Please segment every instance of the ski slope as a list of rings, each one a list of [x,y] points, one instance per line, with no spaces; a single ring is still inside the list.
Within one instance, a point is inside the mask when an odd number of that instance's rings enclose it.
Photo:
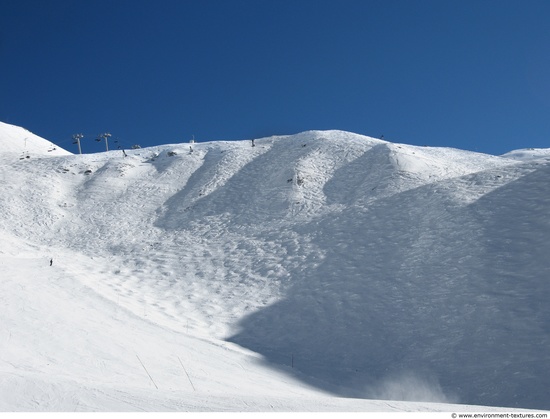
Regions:
[[[500,157],[458,150],[395,144],[342,131],[312,131],[299,134],[244,141],[175,144],[143,149],[74,155],[23,129],[0,123],[0,212],[0,395],[0,411],[455,411],[506,408],[547,409],[550,388],[548,246],[550,198],[544,193],[550,180],[550,150],[519,150]]]

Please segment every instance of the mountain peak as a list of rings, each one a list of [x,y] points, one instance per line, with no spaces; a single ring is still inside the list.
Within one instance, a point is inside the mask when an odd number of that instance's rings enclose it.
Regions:
[[[398,144],[342,131],[309,131],[293,135],[261,138],[254,141],[224,141],[177,144],[102,153],[39,158],[9,165],[13,155],[1,153],[0,181],[0,323],[4,328],[0,353],[0,393],[12,397],[4,405],[8,410],[31,408],[34,400],[48,400],[50,410],[75,410],[71,394],[97,410],[127,407],[120,404],[93,404],[115,389],[121,397],[148,411],[169,391],[178,392],[171,409],[190,408],[190,394],[208,401],[215,392],[227,396],[222,408],[234,410],[278,396],[280,409],[298,405],[304,397],[318,397],[325,406],[335,406],[334,399],[351,408],[350,397],[453,402],[482,405],[548,408],[550,335],[548,245],[550,200],[545,192],[550,181],[550,162],[542,158],[521,160],[453,149]],[[25,142],[40,156],[50,155],[50,143],[20,128],[1,124],[0,139],[17,156]],[[150,397],[153,378],[159,391]]]
[[[30,158],[34,156],[44,156],[48,155],[55,156],[68,155],[72,154],[49,141],[21,127],[0,122],[0,153],[15,153],[19,155],[23,158]]]

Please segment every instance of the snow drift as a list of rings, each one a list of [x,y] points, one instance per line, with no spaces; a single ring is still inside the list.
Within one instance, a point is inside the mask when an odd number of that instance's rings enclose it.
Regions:
[[[356,399],[385,399],[547,409],[550,384],[549,269],[550,198],[545,192],[550,181],[550,151],[520,151],[499,157],[452,149],[395,144],[342,131],[315,131],[292,135],[242,141],[177,144],[127,151],[75,156],[17,127],[1,124],[0,193],[0,250],[2,286],[0,389],[16,388],[0,398],[0,409],[87,410],[153,409],[168,410],[260,410],[273,403],[280,410],[388,410],[388,406]],[[402,404],[402,410],[428,409],[427,405]]]

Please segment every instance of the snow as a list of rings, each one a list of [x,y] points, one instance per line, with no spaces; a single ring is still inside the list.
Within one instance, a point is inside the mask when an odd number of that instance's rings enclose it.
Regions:
[[[0,122],[2,153],[12,153],[16,154],[21,158],[25,158],[33,156],[44,156],[48,155],[55,156],[70,155],[71,153],[21,127],[16,126]]]
[[[507,158],[521,160],[526,160],[541,159],[546,158],[546,159],[550,158],[550,149],[530,148],[527,149],[515,150],[505,154],[502,156]]]
[[[549,408],[550,336],[548,238],[550,199],[545,192],[550,181],[550,150],[493,156],[453,149],[396,144],[342,131],[314,131],[249,141],[220,141],[192,144],[173,144],[136,150],[74,155],[23,129],[2,123],[0,127],[0,238],[0,411],[484,411]]]

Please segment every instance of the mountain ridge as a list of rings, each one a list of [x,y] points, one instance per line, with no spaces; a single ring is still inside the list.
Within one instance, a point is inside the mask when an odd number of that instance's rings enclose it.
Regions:
[[[113,307],[181,337],[233,344],[261,357],[260,364],[311,388],[340,397],[387,398],[546,409],[549,358],[545,349],[550,339],[550,313],[543,303],[550,295],[544,254],[550,250],[544,239],[550,228],[545,216],[550,203],[540,192],[550,177],[550,151],[526,150],[499,157],[453,149],[396,144],[342,131],[311,131],[299,134],[244,141],[174,144],[133,150],[81,155],[52,155],[48,152],[22,161],[12,153],[0,153],[2,185],[0,230],[8,243],[28,242],[38,255],[48,252],[69,278]],[[0,131],[2,144],[14,140]],[[4,256],[12,251],[3,246]]]

